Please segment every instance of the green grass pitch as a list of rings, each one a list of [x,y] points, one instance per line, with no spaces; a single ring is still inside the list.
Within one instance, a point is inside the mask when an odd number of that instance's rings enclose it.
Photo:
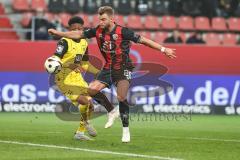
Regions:
[[[99,153],[77,150],[71,150],[60,148],[54,148],[25,145],[27,143],[47,145],[52,145],[93,150],[108,151],[124,153],[138,154],[150,156],[159,156],[166,160],[169,156],[171,160],[175,159],[194,160],[240,160],[240,116],[192,115],[189,119],[171,120],[163,120],[151,121],[143,117],[146,115],[138,115],[141,116],[132,118],[130,126],[131,132],[131,144],[121,144],[121,124],[118,120],[111,129],[103,129],[106,120],[106,116],[99,117],[93,120],[92,123],[98,131],[98,135],[94,141],[82,142],[74,140],[73,137],[74,132],[78,125],[78,122],[68,122],[58,119],[54,113],[0,113],[0,160],[46,160],[103,160],[107,159],[116,160],[134,160],[151,159],[151,157],[145,158],[133,157],[121,154],[117,155],[106,153]],[[3,143],[3,141],[20,142],[24,144],[15,144]]]

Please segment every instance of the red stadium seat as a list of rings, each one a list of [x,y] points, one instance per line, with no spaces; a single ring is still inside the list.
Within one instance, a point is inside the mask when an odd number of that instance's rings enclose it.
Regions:
[[[13,0],[12,3],[13,5],[12,6],[15,11],[29,11],[30,9],[29,3],[28,0]]]
[[[124,17],[121,15],[115,15],[114,19],[115,17],[115,22],[120,25],[123,26],[125,26],[126,25],[124,21]]]
[[[226,33],[224,34],[223,35],[223,44],[226,45],[236,45],[237,43],[237,35],[235,34],[230,33]]]
[[[193,18],[188,16],[181,16],[179,19],[178,28],[181,30],[193,30],[194,28],[193,22]]]
[[[152,38],[151,32],[147,31],[143,31],[139,32],[136,33],[140,34],[142,36],[143,36],[149,39],[153,39]]]
[[[91,23],[93,27],[95,27],[99,25],[99,20],[98,15],[94,15],[93,14]]]
[[[0,31],[0,40],[18,40],[19,38],[17,34],[15,33],[17,32],[8,32]]]
[[[1,17],[0,20],[0,28],[12,28],[13,27],[9,19],[10,18],[5,17]]]
[[[29,12],[25,12],[27,13],[24,13],[22,17],[21,22],[20,22],[23,27],[27,27],[29,25],[33,15],[33,13]]]
[[[228,21],[229,30],[232,31],[240,31],[240,18],[236,18],[232,17],[233,18],[229,18]]]
[[[220,45],[221,43],[221,41],[219,35],[215,33],[207,33],[205,36],[205,40],[207,45]]]
[[[167,38],[168,34],[167,32],[155,32],[153,38],[153,40],[159,43],[163,43],[166,38]]]
[[[134,29],[142,29],[143,27],[143,25],[141,21],[141,17],[138,15],[130,15],[127,17],[128,21],[127,19],[128,23],[127,24],[126,23],[127,27]]]
[[[164,29],[170,29],[168,30],[172,29],[176,29],[177,28],[177,24],[175,18],[176,17],[170,16],[163,16],[162,18],[161,27]]]
[[[226,22],[224,18],[220,17],[216,17],[212,19],[212,30],[221,31],[226,31],[227,29]]]
[[[71,17],[71,15],[67,13],[62,13],[59,15],[61,22],[61,24],[65,27],[69,26],[68,25],[68,22]]]
[[[31,3],[31,8],[36,11],[36,10],[40,9],[45,11],[46,9],[47,11],[47,6],[45,0],[32,0]]]
[[[81,14],[76,14],[76,16],[81,17],[84,21],[84,27],[90,27],[91,25],[91,24],[87,15],[85,14],[79,13]]]
[[[210,22],[208,18],[206,17],[196,17],[195,20],[195,28],[198,30],[210,30]]]
[[[145,17],[144,24],[143,24],[145,29],[159,29],[160,27],[160,25],[158,17],[149,15]]]
[[[5,10],[2,4],[0,2],[0,15],[4,15],[5,14]]]
[[[186,42],[187,37],[185,32],[180,32],[180,36],[183,42]]]

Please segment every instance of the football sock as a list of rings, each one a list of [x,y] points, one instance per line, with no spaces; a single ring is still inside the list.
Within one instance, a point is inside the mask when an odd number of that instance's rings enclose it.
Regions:
[[[120,102],[119,103],[119,107],[120,115],[123,127],[128,127],[129,125],[129,106],[127,100],[124,101]]]

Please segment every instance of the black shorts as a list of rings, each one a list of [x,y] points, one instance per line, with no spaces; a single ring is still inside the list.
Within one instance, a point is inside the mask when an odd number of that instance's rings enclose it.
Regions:
[[[112,84],[117,85],[117,83],[121,80],[128,80],[130,83],[130,81],[132,77],[131,78],[132,69],[126,69],[116,70],[106,69],[102,69],[100,73],[98,75],[96,79],[97,80],[107,85],[108,88],[110,88]]]

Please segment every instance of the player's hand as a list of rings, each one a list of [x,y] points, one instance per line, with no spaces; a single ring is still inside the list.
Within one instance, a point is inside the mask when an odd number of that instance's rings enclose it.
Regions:
[[[175,56],[176,52],[175,53],[176,49],[169,48],[165,48],[164,54],[168,57],[174,59],[172,58],[176,58],[176,54]]]
[[[56,36],[58,32],[57,30],[53,29],[48,29],[48,33],[53,36]]]

